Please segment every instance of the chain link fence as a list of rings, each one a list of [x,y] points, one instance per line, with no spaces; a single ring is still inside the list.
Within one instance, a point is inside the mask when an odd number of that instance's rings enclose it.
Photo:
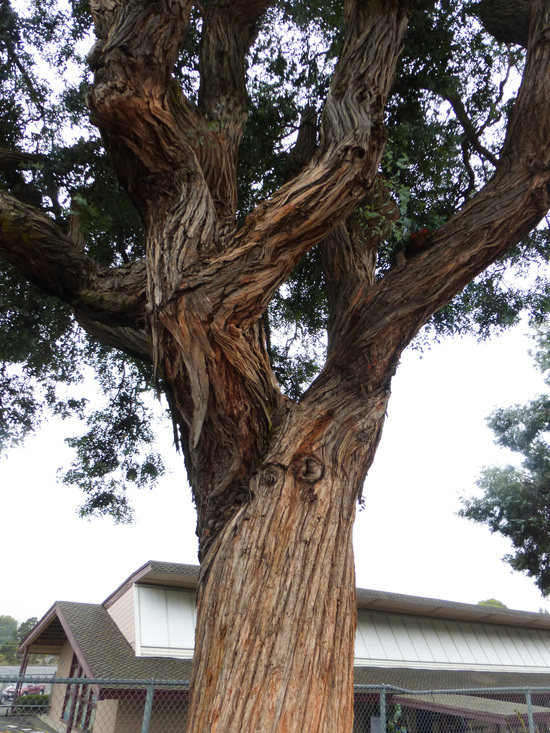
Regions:
[[[189,682],[184,680],[158,680],[59,678],[40,676],[0,677],[0,732],[21,733],[169,733],[185,732],[189,697]],[[492,688],[429,690],[406,690],[390,686],[356,685],[354,689],[355,707],[354,733],[550,733],[550,688]]]
[[[355,685],[355,714],[354,733],[550,733],[550,688],[488,688],[425,690],[406,690],[389,686]]]

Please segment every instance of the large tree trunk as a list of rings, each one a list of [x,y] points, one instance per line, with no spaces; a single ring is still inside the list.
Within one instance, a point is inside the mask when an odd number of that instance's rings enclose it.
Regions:
[[[375,450],[385,412],[388,390],[370,395],[370,416],[340,412],[338,402],[329,394],[304,406],[289,408],[270,441],[265,457],[249,482],[250,499],[217,536],[202,563],[198,598],[196,643],[189,731],[198,732],[284,731],[289,733],[351,731],[353,718],[353,664],[356,615],[352,531],[358,492]]]

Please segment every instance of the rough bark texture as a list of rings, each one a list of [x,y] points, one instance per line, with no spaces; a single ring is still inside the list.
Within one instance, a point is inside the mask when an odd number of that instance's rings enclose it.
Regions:
[[[431,315],[536,225],[550,207],[550,7],[541,0],[531,2],[529,52],[523,82],[493,180],[431,237],[423,250],[403,257],[378,281],[374,275],[377,247],[397,212],[377,172],[385,141],[383,110],[408,23],[408,3],[395,0],[346,0],[347,27],[342,53],[321,118],[319,147],[297,151],[290,180],[236,229],[235,163],[245,121],[245,55],[267,1],[211,0],[205,13],[201,57],[201,91],[197,107],[186,100],[171,75],[188,22],[191,3],[184,0],[134,1],[92,0],[98,40],[89,58],[96,76],[89,103],[122,180],[143,217],[148,245],[145,261],[105,272],[47,217],[0,192],[0,254],[39,287],[71,304],[81,325],[102,341],[155,364],[177,424],[197,507],[202,564],[198,598],[197,634],[189,729],[193,733],[230,732],[343,733],[352,729],[352,683],[355,599],[351,537],[355,503],[379,441],[394,372],[401,352]],[[329,350],[326,366],[298,404],[283,396],[272,374],[260,324],[270,299],[304,253],[321,241],[329,294]],[[376,194],[381,218],[374,233],[353,212],[370,195]]]

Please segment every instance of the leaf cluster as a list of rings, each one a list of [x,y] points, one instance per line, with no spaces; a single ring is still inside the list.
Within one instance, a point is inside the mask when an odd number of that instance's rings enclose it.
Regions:
[[[522,457],[521,466],[492,467],[484,469],[477,483],[482,492],[481,497],[464,498],[460,515],[483,525],[509,539],[514,550],[504,558],[515,570],[523,572],[533,578],[545,597],[550,593],[550,394],[544,394],[524,405],[497,409],[487,420],[494,433],[497,444]],[[550,388],[550,330],[547,324],[537,329],[536,336],[535,361],[546,375],[545,382]]]

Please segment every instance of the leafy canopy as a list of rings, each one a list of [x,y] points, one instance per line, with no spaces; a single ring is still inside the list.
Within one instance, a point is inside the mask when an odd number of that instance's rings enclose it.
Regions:
[[[0,0],[0,184],[22,200],[42,208],[64,229],[78,233],[82,247],[102,265],[121,265],[143,256],[144,240],[140,219],[117,180],[86,108],[86,93],[91,77],[84,58],[93,41],[89,8],[86,1],[34,0],[25,4]],[[387,110],[389,140],[381,172],[398,216],[394,216],[379,257],[379,273],[386,271],[396,252],[416,230],[435,229],[475,193],[492,174],[524,54],[520,48],[496,43],[475,18],[475,3],[468,0],[417,1]],[[7,265],[0,272],[0,451],[21,442],[50,415],[80,416],[86,427],[81,435],[68,439],[76,458],[62,480],[79,486],[86,493],[83,515],[110,513],[120,522],[131,517],[125,486],[152,486],[164,468],[153,448],[152,411],[146,397],[152,382],[150,367],[100,346],[81,330],[66,306],[36,291]],[[248,121],[240,153],[238,173],[239,213],[241,220],[260,201],[282,184],[300,161],[294,146],[301,119],[310,118],[313,136],[342,41],[343,21],[342,3],[321,2],[299,3],[277,0],[266,13],[248,61]],[[516,322],[524,309],[535,322],[549,309],[550,285],[544,270],[532,267],[549,259],[550,241],[547,229],[540,229],[470,285],[453,302],[433,316],[421,339],[428,340],[471,330],[482,337]],[[270,304],[266,326],[273,369],[284,391],[297,399],[318,370],[325,350],[327,317],[325,285],[318,250],[306,256]],[[175,73],[190,99],[197,100],[201,12],[197,4]],[[105,397],[99,407],[82,398],[82,380],[93,372]],[[359,212],[375,236],[384,229],[375,200]]]
[[[544,394],[524,405],[519,405],[495,410],[487,421],[494,433],[497,444],[509,449],[522,457],[521,466],[492,467],[484,469],[477,484],[483,493],[480,497],[465,498],[460,514],[511,540],[513,551],[504,558],[515,570],[523,572],[532,577],[544,596],[550,595],[550,394]],[[550,388],[550,329],[547,323],[536,329],[534,356],[535,363],[545,375],[545,382]]]

